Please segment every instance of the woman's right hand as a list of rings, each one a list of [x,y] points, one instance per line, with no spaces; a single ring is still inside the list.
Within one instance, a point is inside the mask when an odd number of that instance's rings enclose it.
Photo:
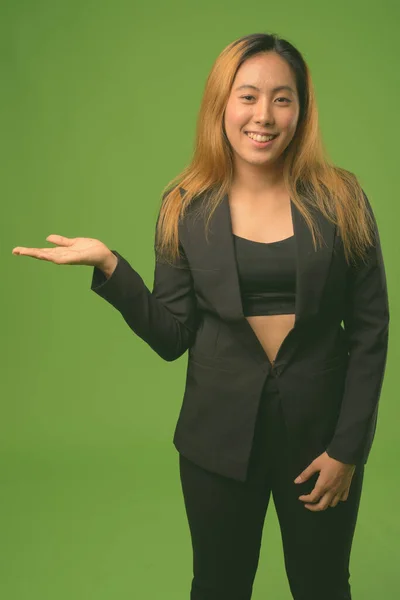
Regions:
[[[111,261],[118,261],[107,246],[97,239],[80,237],[74,238],[69,238],[58,235],[49,235],[46,240],[57,245],[56,247],[46,248],[38,248],[16,247],[11,251],[15,255],[26,255],[37,259],[49,261],[57,264],[84,265],[96,267],[102,269],[107,268]]]

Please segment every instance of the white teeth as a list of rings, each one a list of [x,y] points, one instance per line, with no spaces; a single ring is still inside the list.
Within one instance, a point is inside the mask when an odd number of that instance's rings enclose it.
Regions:
[[[258,134],[248,133],[247,134],[249,138],[250,136],[250,138],[260,142],[265,142],[270,140],[274,138],[276,136],[270,135],[272,136],[262,136]]]

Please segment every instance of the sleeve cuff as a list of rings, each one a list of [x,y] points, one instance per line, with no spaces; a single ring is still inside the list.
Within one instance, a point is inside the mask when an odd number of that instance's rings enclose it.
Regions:
[[[90,289],[107,301],[120,311],[126,311],[128,307],[140,297],[147,289],[142,278],[132,267],[129,262],[116,251],[112,249],[112,253],[117,257],[118,261],[117,265],[108,279],[101,270],[96,267],[93,270],[92,280]]]
[[[119,253],[112,249],[112,253],[117,257],[118,261],[117,265],[113,272],[108,279],[102,270],[96,267],[93,268],[93,272],[91,286],[91,290],[97,292],[104,286],[112,280],[116,274],[116,271],[119,269],[121,262]]]

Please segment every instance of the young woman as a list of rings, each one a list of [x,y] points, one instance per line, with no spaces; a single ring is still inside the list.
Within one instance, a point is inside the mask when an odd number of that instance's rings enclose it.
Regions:
[[[176,359],[189,349],[185,393],[173,441],[179,453],[181,481],[193,548],[192,600],[250,600],[259,558],[263,525],[271,493],[280,523],[288,581],[295,600],[350,600],[349,559],[361,494],[364,470],[374,437],[379,400],[387,356],[389,312],[385,273],[377,225],[369,200],[352,173],[330,164],[324,153],[318,126],[317,110],[310,73],[299,51],[277,35],[253,34],[234,41],[218,57],[208,78],[199,116],[193,161],[164,191],[156,229],[156,260],[153,291],[148,290],[138,272],[116,251],[110,251],[100,240],[52,235],[47,238],[56,248],[14,248],[13,253],[64,264],[93,265],[92,290],[112,304],[121,314],[131,329],[168,362]]]

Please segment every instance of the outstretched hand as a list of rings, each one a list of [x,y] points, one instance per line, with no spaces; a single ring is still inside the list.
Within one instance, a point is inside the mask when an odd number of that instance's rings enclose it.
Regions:
[[[319,456],[295,479],[295,483],[303,483],[309,479],[314,473],[319,472],[320,474],[314,488],[310,494],[300,496],[299,500],[305,502],[305,508],[314,511],[321,511],[331,507],[336,507],[339,501],[346,501],[348,497],[351,483],[355,469],[355,465],[344,463],[332,458],[325,452]]]
[[[57,245],[56,247],[40,248],[15,247],[12,252],[15,255],[23,255],[32,257],[38,259],[52,262],[56,264],[83,265],[101,267],[110,259],[111,252],[106,245],[97,239],[80,237],[70,238],[64,236],[52,234],[47,237],[46,240]]]

